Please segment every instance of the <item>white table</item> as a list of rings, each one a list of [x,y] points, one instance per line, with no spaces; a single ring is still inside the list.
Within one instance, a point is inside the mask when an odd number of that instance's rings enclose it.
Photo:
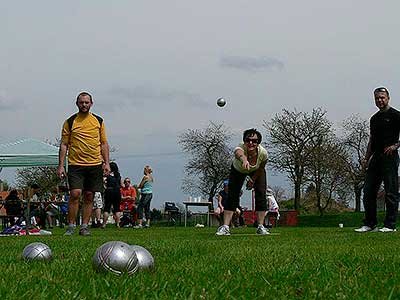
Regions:
[[[183,203],[185,206],[185,208],[184,225],[186,228],[187,224],[187,215],[188,207],[191,206],[203,206],[201,207],[207,206],[207,225],[210,226],[210,213],[212,209],[212,202],[204,202],[206,201],[199,202],[189,201],[185,201]]]

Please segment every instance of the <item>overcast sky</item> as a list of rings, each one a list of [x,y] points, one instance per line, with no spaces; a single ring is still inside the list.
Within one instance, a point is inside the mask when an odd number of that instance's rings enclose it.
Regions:
[[[119,150],[111,156],[117,159],[123,174],[139,182],[144,164],[153,165],[156,182],[154,188],[154,203],[156,207],[165,201],[182,201],[187,197],[180,190],[185,158],[178,153],[177,136],[188,128],[205,128],[209,121],[223,121],[236,135],[239,143],[241,131],[253,126],[263,131],[262,123],[283,109],[309,111],[316,107],[327,109],[330,121],[338,124],[352,113],[358,113],[367,119],[375,110],[371,91],[377,86],[384,85],[390,89],[393,107],[399,107],[400,43],[398,39],[400,1],[348,0],[344,1],[237,1],[233,0],[173,1],[108,1],[104,0],[78,1],[15,1],[0,2],[0,137],[4,140],[28,136],[43,140],[59,138],[62,122],[76,111],[75,98],[78,92],[86,89],[95,96],[92,111],[104,117],[110,144]],[[0,173],[0,178],[11,181],[14,173],[10,170]],[[269,184],[282,184],[282,177],[269,175]],[[215,103],[220,96],[227,100],[226,108],[218,108]]]

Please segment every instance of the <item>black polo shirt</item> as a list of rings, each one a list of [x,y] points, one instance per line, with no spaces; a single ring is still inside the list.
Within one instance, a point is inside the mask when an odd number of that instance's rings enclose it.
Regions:
[[[387,111],[379,111],[372,116],[370,120],[370,124],[371,144],[372,153],[383,153],[384,148],[399,142],[400,124],[400,112],[394,108],[390,107]]]

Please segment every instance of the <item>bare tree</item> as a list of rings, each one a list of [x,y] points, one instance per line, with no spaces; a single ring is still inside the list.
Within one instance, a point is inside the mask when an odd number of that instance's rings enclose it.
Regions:
[[[271,188],[273,192],[274,196],[278,203],[283,200],[285,199],[286,193],[286,192],[284,188],[280,186],[272,186]]]
[[[310,182],[312,182],[315,188],[315,194],[316,206],[321,216],[322,216],[324,212],[331,204],[335,194],[339,191],[339,187],[346,182],[344,171],[344,160],[342,159],[343,151],[343,147],[336,138],[332,131],[330,131],[316,139],[313,138],[310,153],[310,159],[307,161],[305,169],[305,174]]]
[[[299,210],[300,206],[301,192],[301,188],[304,182],[304,170],[306,162],[310,159],[310,151],[313,149],[310,146],[312,140],[326,133],[330,129],[325,116],[327,112],[319,108],[315,108],[311,113],[283,110],[281,114],[277,114],[269,122],[264,121],[263,125],[267,130],[267,140],[269,144],[269,162],[273,169],[287,174],[288,178],[294,185],[295,196],[294,203],[295,209]]]
[[[361,211],[361,197],[364,179],[365,179],[365,171],[362,167],[361,162],[365,156],[369,138],[369,126],[368,121],[362,118],[358,114],[354,114],[343,121],[342,126],[343,133],[342,142],[346,150],[347,154],[344,158],[345,160],[345,170],[348,182],[351,184],[355,198],[355,211]]]
[[[222,185],[223,180],[229,177],[230,166],[231,164],[232,151],[227,143],[231,140],[232,134],[223,124],[218,124],[211,122],[206,129],[189,129],[178,137],[178,142],[181,146],[184,152],[189,155],[188,161],[185,166],[185,178],[182,185],[182,190],[189,193],[199,193],[202,195],[207,196],[209,200],[212,200]]]

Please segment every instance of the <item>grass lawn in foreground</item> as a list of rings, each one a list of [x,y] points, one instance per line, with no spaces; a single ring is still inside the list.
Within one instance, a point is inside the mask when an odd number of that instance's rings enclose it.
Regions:
[[[128,228],[118,229],[109,227],[105,230],[94,229],[90,237],[73,236],[63,237],[64,230],[56,228],[51,236],[32,236],[0,237],[0,291],[1,299],[137,299],[362,299],[400,299],[400,233],[376,233],[358,234],[353,232],[353,228],[274,228],[269,236],[257,236],[253,227],[233,229],[232,236],[217,237],[213,228],[154,227],[140,230]],[[151,252],[155,259],[155,272],[140,271],[131,276],[116,276],[112,274],[96,274],[92,268],[92,258],[98,246],[113,239],[143,246]],[[25,262],[21,257],[23,247],[36,240],[50,245],[54,258],[52,262]]]

